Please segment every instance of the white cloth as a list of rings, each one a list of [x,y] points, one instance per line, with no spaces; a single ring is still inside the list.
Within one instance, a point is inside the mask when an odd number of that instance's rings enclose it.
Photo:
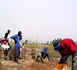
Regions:
[[[40,58],[41,57],[41,53],[39,53]]]
[[[24,44],[23,47],[21,48],[24,48]]]
[[[20,46],[20,51],[22,51],[22,48]]]
[[[3,45],[5,44],[1,45],[4,50],[7,49],[11,48],[8,46],[10,45]]]

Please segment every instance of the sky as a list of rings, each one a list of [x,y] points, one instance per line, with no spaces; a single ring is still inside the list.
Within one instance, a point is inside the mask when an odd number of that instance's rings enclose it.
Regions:
[[[22,31],[22,35],[24,40],[29,40],[33,41],[42,42],[51,41],[56,38],[56,39],[60,38],[62,39],[66,38],[70,38],[74,40],[75,41],[77,41],[77,30],[76,32],[77,28],[77,0],[0,0],[0,37],[3,37],[4,35],[7,31],[9,28],[11,31],[10,36],[14,35],[18,33],[18,31]]]

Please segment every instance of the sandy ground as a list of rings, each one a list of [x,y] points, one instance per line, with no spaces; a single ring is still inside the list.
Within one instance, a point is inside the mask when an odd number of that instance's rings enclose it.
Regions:
[[[30,59],[23,61],[22,59],[18,61],[20,61],[20,64],[18,64],[13,61],[7,60],[8,61],[5,60],[1,61],[1,63],[0,70],[54,70],[55,66],[58,64],[59,60],[60,59],[51,59],[50,63],[49,61],[48,63],[48,59],[45,59],[43,64],[42,62],[41,64],[40,59],[37,63],[34,59]],[[68,66],[68,70],[71,70],[71,66]]]

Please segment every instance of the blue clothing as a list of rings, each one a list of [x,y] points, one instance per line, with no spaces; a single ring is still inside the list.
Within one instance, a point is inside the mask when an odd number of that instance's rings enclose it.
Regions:
[[[29,41],[25,41],[25,44],[29,43],[27,42]]]
[[[37,62],[38,58],[40,58],[42,62],[43,63],[44,63],[42,59],[43,58],[44,60],[47,56],[49,61],[50,61],[50,58],[48,52],[48,48],[47,47],[43,47],[40,51],[41,55],[42,56],[38,55],[36,60]]]
[[[25,44],[28,45],[28,41],[25,41]]]
[[[48,52],[48,48],[47,47],[43,47],[40,51],[40,53],[48,53],[47,50]]]
[[[15,41],[15,47],[20,47],[20,40],[18,35],[15,35],[10,38],[13,38]]]

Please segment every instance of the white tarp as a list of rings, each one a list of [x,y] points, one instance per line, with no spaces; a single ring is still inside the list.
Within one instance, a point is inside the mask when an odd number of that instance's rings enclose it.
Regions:
[[[10,45],[3,45],[5,44],[1,45],[4,50],[7,49],[11,48],[8,46]]]

